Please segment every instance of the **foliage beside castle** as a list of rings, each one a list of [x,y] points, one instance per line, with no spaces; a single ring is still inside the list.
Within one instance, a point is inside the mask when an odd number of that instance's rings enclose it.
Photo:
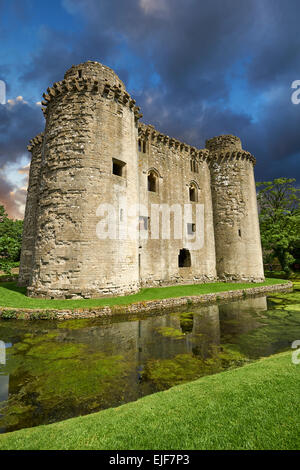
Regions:
[[[99,63],[90,61],[68,69],[63,81],[55,83],[44,95],[43,110],[46,119],[45,132],[32,139],[28,148],[32,155],[24,227],[19,283],[28,286],[28,295],[53,298],[97,297],[135,292],[142,286],[169,285],[179,283],[210,282],[216,279],[259,282],[264,279],[253,167],[256,159],[248,152],[243,150],[239,138],[228,135],[216,137],[207,141],[205,149],[198,149],[162,134],[153,127],[139,122],[141,116],[139,107],[126,91],[124,84],[111,69]],[[194,250],[188,238],[145,237],[153,224],[150,208],[154,206],[183,208],[190,207],[189,217],[182,220],[183,233],[196,236],[201,230],[202,244]],[[112,205],[116,208],[118,230],[120,230],[125,216],[123,203],[128,207],[139,204],[146,212],[139,214],[138,237],[97,237],[97,226],[99,222],[99,206]],[[203,207],[203,225],[195,217],[197,207]],[[171,226],[177,223],[171,209]]]

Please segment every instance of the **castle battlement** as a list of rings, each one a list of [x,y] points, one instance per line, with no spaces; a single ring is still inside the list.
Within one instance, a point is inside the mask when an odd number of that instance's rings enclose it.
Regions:
[[[167,135],[163,134],[159,131],[152,125],[145,124],[139,121],[138,126],[138,134],[139,138],[151,141],[154,144],[166,146],[170,148],[174,148],[187,153],[195,157],[203,158],[208,158],[209,154],[209,149],[199,149],[186,143],[182,142],[175,138]]]
[[[162,133],[152,125],[140,122],[141,110],[113,70],[97,62],[89,61],[69,68],[62,80],[53,84],[43,95],[42,105],[45,118],[45,131],[31,140],[28,149],[32,154],[24,224],[19,283],[28,287],[28,295],[49,298],[85,298],[126,294],[136,292],[143,286],[167,285],[221,280],[250,281],[256,282],[264,279],[253,167],[256,159],[243,148],[239,138],[231,135],[218,136],[206,141],[206,148],[200,149]],[[181,236],[166,237],[159,227],[154,237],[153,228],[159,219],[152,212],[153,206],[162,212],[169,207],[171,232],[180,229]],[[137,237],[125,236],[124,222],[131,208],[140,207],[138,218]],[[109,207],[113,211],[106,221],[105,214]],[[196,239],[195,245],[188,236]]]
[[[32,151],[34,147],[42,144],[44,137],[44,132],[41,133],[37,135],[37,136],[30,140],[29,145],[27,147],[28,151]]]
[[[133,111],[136,119],[141,118],[140,108],[135,104],[136,102],[128,93],[118,86],[107,82],[101,84],[98,80],[94,80],[90,78],[68,78],[70,79],[54,83],[52,87],[48,87],[47,93],[43,93],[42,110],[46,118],[47,115],[49,104],[58,98],[62,99],[73,94],[90,92],[94,94],[99,94],[108,99],[114,99],[120,104],[127,106]]]

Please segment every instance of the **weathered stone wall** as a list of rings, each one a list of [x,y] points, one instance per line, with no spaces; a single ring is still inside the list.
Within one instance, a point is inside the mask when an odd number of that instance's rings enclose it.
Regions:
[[[142,239],[144,231],[141,232],[140,247],[140,277],[142,285],[158,285],[212,281],[216,279],[214,234],[210,182],[210,174],[208,162],[208,153],[207,149],[199,150],[168,137],[155,130],[153,126],[139,124],[139,138],[141,142],[139,155],[140,161],[140,184],[140,203],[148,209],[148,216],[150,216],[150,223],[147,240]],[[162,216],[160,220],[160,235],[159,239],[154,239],[151,231],[155,221],[152,216],[151,209],[152,204],[165,205],[170,208],[179,206],[183,217],[179,222],[171,211],[170,239],[162,239]],[[178,259],[179,253],[182,248],[189,249],[191,257],[191,267],[179,267]],[[157,176],[157,186],[156,191],[148,191],[148,175],[152,170]],[[190,240],[184,238],[187,233],[187,223],[195,223],[196,231]],[[174,225],[182,224],[183,239],[174,239]],[[204,214],[204,225],[200,225],[202,220],[196,219],[196,208],[203,204]],[[184,205],[189,205],[192,210],[191,216],[184,220]],[[190,201],[189,187],[193,184],[196,194],[196,201]],[[191,160],[197,163],[197,171],[192,171]],[[199,247],[196,242],[198,237]],[[144,142],[146,146],[144,153]],[[202,238],[204,242],[202,247]]]
[[[36,252],[32,284],[28,290],[30,295],[55,298],[92,297],[133,292],[139,288],[138,269],[138,248],[136,240],[101,240],[97,237],[96,230],[100,218],[96,211],[100,204],[116,203],[122,194],[132,203],[138,199],[137,144],[137,132],[136,121],[138,110],[135,103],[123,89],[122,83],[113,75],[113,86],[105,79],[114,72],[109,69],[103,74],[104,67],[99,64],[90,62],[71,69],[73,75],[80,70],[80,77],[71,79],[68,71],[64,81],[56,84],[44,96],[47,107],[45,111],[46,123],[40,192],[39,214],[37,228]],[[126,164],[126,177],[112,175],[112,158],[120,160]]]
[[[210,152],[211,181],[216,249],[216,265],[218,277],[223,280],[241,280],[262,281],[264,277],[256,195],[253,167],[255,160],[251,154],[242,150],[241,141],[235,136],[220,136],[206,141],[206,146]]]
[[[242,150],[240,139],[233,136],[221,136],[207,141],[206,149],[197,149],[160,133],[152,126],[139,123],[140,110],[127,92],[123,83],[111,69],[96,62],[89,62],[70,67],[62,81],[55,83],[44,95],[43,107],[46,123],[44,139],[30,148],[33,154],[25,220],[25,225],[19,283],[28,286],[28,295],[52,298],[65,298],[109,296],[135,292],[142,286],[166,285],[178,283],[208,282],[218,279],[258,281],[264,279],[253,170],[254,157]],[[144,206],[148,227],[140,224],[137,238],[119,237],[125,230],[126,209],[135,204]],[[157,238],[153,238],[152,228],[156,225],[151,210],[153,204],[171,209],[170,238],[163,239],[161,228]],[[116,233],[102,238],[95,231],[102,227],[102,235],[105,230],[104,204],[114,206]],[[182,249],[189,250],[191,266],[179,266],[179,254]],[[184,237],[174,238],[174,227],[180,223]],[[149,190],[148,176],[151,172],[155,180],[155,190]],[[205,221],[196,218],[196,209],[201,205]],[[181,209],[182,217],[179,222],[172,211],[174,207]],[[113,161],[121,165],[120,174],[114,174]],[[188,218],[183,218],[185,206],[190,206],[192,211]],[[193,235],[187,236],[187,224],[193,224]]]
[[[28,286],[31,282],[36,240],[36,225],[38,210],[39,191],[41,174],[41,158],[44,134],[42,133],[31,140],[28,149],[32,154],[30,169],[27,195],[22,240],[22,246],[20,263],[19,276],[18,282],[20,286]]]

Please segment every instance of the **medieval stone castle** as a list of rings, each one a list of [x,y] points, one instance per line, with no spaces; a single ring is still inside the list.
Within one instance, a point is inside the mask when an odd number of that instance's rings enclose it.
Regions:
[[[205,149],[198,149],[161,133],[152,126],[138,122],[142,116],[136,103],[127,92],[123,83],[111,69],[96,62],[89,61],[68,69],[63,80],[54,84],[43,96],[43,111],[46,119],[45,132],[32,139],[28,148],[32,155],[25,215],[19,283],[28,287],[28,295],[49,298],[86,298],[137,292],[140,287],[225,280],[260,282],[264,278],[254,176],[255,158],[242,148],[240,139],[229,134],[207,140]],[[203,242],[197,249],[191,249],[185,238],[145,237],[152,224],[150,208],[154,205],[180,208],[191,207],[190,220],[182,220],[183,232],[196,235],[200,229]],[[116,208],[117,222],[119,230],[125,216],[122,204],[125,199],[128,207],[137,204],[149,210],[139,215],[138,237],[98,237],[99,205],[111,204]],[[195,207],[203,207],[204,224],[196,224]],[[171,225],[175,223],[171,213]]]

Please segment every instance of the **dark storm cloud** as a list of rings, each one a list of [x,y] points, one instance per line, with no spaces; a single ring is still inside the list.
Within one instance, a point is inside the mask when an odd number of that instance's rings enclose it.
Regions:
[[[24,101],[14,101],[12,104],[0,105],[0,170],[5,164],[17,161],[23,155],[27,152],[26,148],[30,139],[43,130],[43,121],[44,119],[41,110],[38,106],[26,104]]]
[[[21,78],[24,83],[34,85],[40,94],[54,81],[62,79],[67,67],[88,60],[98,60],[114,69],[142,108],[145,122],[153,123],[163,132],[200,147],[204,146],[206,138],[225,133],[231,133],[241,136],[244,147],[257,157],[256,173],[259,180],[282,176],[299,176],[300,138],[299,140],[300,106],[291,104],[291,82],[300,78],[300,48],[299,21],[300,5],[298,0],[291,0],[287,3],[280,0],[212,0],[208,2],[195,0],[78,0],[62,0],[62,6],[81,23],[78,31],[60,31],[45,25],[41,27],[39,46],[32,53],[31,58]],[[0,130],[8,128],[8,132],[4,139],[0,137],[0,167],[7,157],[15,161],[29,138],[41,131],[41,112],[24,105],[17,114],[17,108],[9,115],[0,109]],[[245,103],[231,92],[240,86],[241,79],[246,86],[247,94]],[[258,103],[256,110],[252,105],[253,101]]]
[[[291,89],[281,88],[268,103],[263,106],[262,114],[259,120],[248,127],[241,130],[240,135],[242,139],[244,146],[257,157],[256,175],[258,180],[267,180],[282,176],[296,178],[299,184],[300,176],[300,140],[299,136],[300,122],[300,105],[294,105],[291,101]]]
[[[208,107],[198,102],[191,102],[181,107],[171,100],[167,100],[159,94],[155,95],[150,93],[138,98],[139,104],[144,112],[144,116],[143,121],[152,124],[162,132],[182,140],[193,145],[201,148],[205,146],[205,140],[209,137],[216,135],[232,133],[239,134],[242,129],[247,129],[251,124],[251,116],[244,113],[236,113],[229,109],[224,109],[216,105]],[[212,135],[212,129],[215,131]]]
[[[122,55],[126,53],[124,46],[143,62],[132,71],[143,78],[146,90],[149,86],[148,78],[154,68],[160,76],[163,84],[179,103],[203,97],[207,99],[224,96],[227,86],[224,80],[224,70],[239,58],[244,49],[250,46],[255,36],[253,23],[256,15],[256,2],[226,0],[204,3],[197,0],[174,0],[161,3],[166,5],[165,9],[149,10],[142,8],[143,3],[138,0],[110,0],[99,2],[95,0],[65,0],[64,3],[73,14],[80,15],[85,22],[85,28],[83,34],[72,34],[48,30],[44,30],[44,42],[38,52],[34,54],[24,76],[25,80],[39,80],[46,86],[45,77],[51,82],[61,78],[67,67],[89,58],[111,63],[117,61],[116,70],[123,79]],[[158,6],[161,2],[155,1]]]
[[[300,51],[299,18],[300,6],[298,0],[290,0],[284,4],[281,0],[275,0],[269,1],[263,0],[259,5],[258,11],[262,19],[261,22],[262,29],[260,34],[261,42],[259,46],[252,51],[252,60],[248,72],[248,79],[251,83],[261,89],[267,88],[271,85],[279,84],[285,81],[289,84],[299,72],[300,64]]]

